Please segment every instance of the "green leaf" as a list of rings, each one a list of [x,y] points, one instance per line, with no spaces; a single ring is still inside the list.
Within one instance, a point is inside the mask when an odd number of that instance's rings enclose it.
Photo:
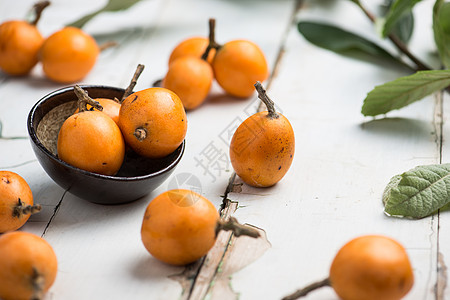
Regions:
[[[372,58],[374,57],[396,63],[404,67],[405,64],[385,50],[373,42],[366,39],[365,38],[332,25],[307,21],[302,21],[298,23],[298,30],[308,41],[319,47],[341,54],[353,54],[353,56],[363,55],[367,55]]]
[[[393,34],[399,38],[403,43],[407,44],[409,41],[411,39],[414,27],[414,18],[412,12],[410,12],[401,17],[398,21],[394,26],[392,30],[392,34]]]
[[[383,194],[383,202],[385,206],[385,213],[391,216],[396,216],[416,218],[422,218],[431,215],[450,202],[450,164],[443,164],[441,165],[433,165],[419,166],[404,173],[393,177],[387,186]]]
[[[142,0],[109,0],[107,4],[102,8],[87,15],[71,23],[66,25],[66,26],[70,26],[74,27],[81,28],[88,22],[93,18],[99,14],[105,12],[113,12],[123,10],[125,10],[131,7],[137,3],[141,1]]]
[[[382,32],[382,36],[385,37],[392,33],[394,29],[401,21],[405,22],[408,15],[411,15],[412,9],[417,3],[422,0],[395,0],[391,6],[387,14],[383,28]]]
[[[432,70],[430,71],[420,71],[412,75],[398,78],[392,81],[376,87],[370,92],[368,94],[364,101],[361,113],[366,116],[374,116],[386,113],[392,110],[401,108],[421,99],[432,93],[445,88],[450,85],[450,70]]]
[[[445,4],[443,0],[436,0],[433,10],[433,27],[435,43],[436,43],[440,57],[442,62],[446,68],[450,68],[450,2],[445,2]]]
[[[408,44],[409,40],[411,39],[414,28],[414,16],[411,10],[403,14],[393,26],[391,33],[400,39],[404,44]],[[383,17],[382,20],[383,20],[382,29],[383,31],[385,24],[385,18],[392,6],[394,0],[388,0],[383,4],[381,6],[381,13]]]

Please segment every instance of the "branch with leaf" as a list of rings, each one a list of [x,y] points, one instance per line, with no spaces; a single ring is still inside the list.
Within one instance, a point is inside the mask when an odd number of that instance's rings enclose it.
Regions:
[[[405,62],[402,57],[396,56],[377,44],[361,36],[328,24],[301,20],[298,24],[298,31],[310,42],[322,48],[341,54],[356,53],[358,57],[366,55],[386,61],[392,64],[407,68],[414,73],[376,87],[368,94],[364,101],[361,112],[366,116],[374,116],[386,113],[395,109],[399,109],[421,99],[430,94],[444,89],[450,92],[450,3],[443,0],[436,0],[433,9],[433,28],[434,38],[441,62],[445,69],[441,70],[434,70],[418,58],[409,50],[407,45],[413,33],[414,25],[413,7],[422,0],[392,0],[388,2],[383,16],[379,17],[374,16],[359,0],[349,0],[357,5],[368,18],[375,24],[380,20],[382,24],[381,37],[389,39],[402,55],[410,61]]]
[[[142,0],[109,0],[103,7],[80,18],[74,21],[69,24],[67,24],[67,26],[78,27],[76,28],[81,28],[92,19],[98,15],[105,12],[115,12],[119,11],[126,10],[141,1]]]

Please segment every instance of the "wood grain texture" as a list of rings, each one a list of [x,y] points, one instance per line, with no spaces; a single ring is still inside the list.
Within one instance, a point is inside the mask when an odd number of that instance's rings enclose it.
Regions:
[[[441,300],[450,299],[449,279],[448,272],[448,267],[450,264],[450,242],[445,237],[450,230],[450,213],[449,208],[439,211],[439,224],[437,253],[437,279],[435,289],[437,299]],[[450,136],[450,127],[448,123],[448,117],[450,114],[450,95],[447,93],[441,93],[439,100],[441,104],[441,115],[442,122],[441,126],[442,138],[442,142],[441,163],[448,163],[450,160],[450,145],[447,138]]]
[[[210,99],[199,109],[188,113],[188,130],[186,150],[182,161],[171,178],[158,189],[140,200],[130,204],[117,206],[100,206],[84,201],[64,192],[46,176],[38,176],[44,172],[35,160],[28,180],[34,187],[36,201],[44,201],[49,193],[56,195],[41,214],[34,216],[23,229],[33,231],[43,236],[54,247],[60,263],[57,281],[47,296],[48,299],[121,299],[128,297],[135,299],[177,299],[181,296],[189,297],[193,285],[181,286],[175,279],[185,268],[167,266],[155,260],[147,253],[140,240],[140,226],[145,208],[149,201],[160,193],[170,188],[182,187],[196,189],[208,198],[219,208],[229,178],[232,173],[228,157],[229,131],[244,117],[253,112],[254,99],[240,100],[225,95],[218,85],[214,85]],[[82,82],[126,87],[138,63],[143,63],[146,67],[137,84],[136,90],[147,88],[167,71],[167,62],[172,48],[183,39],[197,35],[207,35],[207,21],[213,15],[217,20],[217,37],[220,42],[238,38],[249,39],[260,45],[266,54],[270,65],[274,65],[295,1],[266,2],[256,6],[234,1],[154,1],[146,1],[127,11],[102,15],[88,23],[85,30],[96,38],[99,43],[115,39],[119,45],[102,52],[94,68]],[[0,116],[3,126],[3,137],[26,137],[25,119],[30,108],[40,97],[62,86],[47,81],[38,65],[29,78],[7,78],[0,86],[0,92],[6,99],[21,90],[20,101],[9,104],[5,101],[0,101]],[[71,10],[71,19],[87,13],[88,1],[81,1],[76,6],[68,1],[61,1],[49,7],[42,19],[42,30],[48,34],[70,20],[63,20],[62,15],[68,15],[67,10]],[[218,262],[226,249],[226,244],[217,248]],[[204,287],[210,285],[211,277],[205,277]],[[236,19],[241,24],[236,32]],[[26,152],[33,159],[29,146]]]
[[[135,90],[145,89],[165,74],[170,51],[180,41],[190,36],[207,35],[207,19],[215,16],[217,23],[216,40],[221,43],[238,38],[251,39],[265,51],[272,72],[271,79],[265,83],[270,97],[276,102],[278,110],[290,120],[295,131],[297,147],[292,167],[283,180],[271,188],[264,189],[250,188],[235,177],[228,195],[226,191],[233,172],[228,153],[229,140],[240,122],[261,108],[256,96],[241,101],[225,95],[216,83],[205,105],[188,113],[188,130],[185,155],[172,176],[156,190],[136,202],[114,206],[96,205],[78,198],[64,191],[47,176],[35,158],[27,138],[26,117],[33,104],[49,92],[62,87],[45,79],[38,65],[29,77],[12,78],[0,73],[0,168],[15,171],[24,177],[30,185],[36,202],[43,204],[43,212],[32,216],[22,229],[43,236],[54,248],[59,260],[58,278],[45,299],[218,299],[278,299],[303,286],[327,276],[330,263],[338,249],[347,241],[359,235],[373,233],[391,236],[404,244],[411,259],[416,280],[412,291],[405,299],[450,299],[446,269],[450,258],[450,244],[446,238],[450,229],[448,211],[416,221],[389,218],[383,214],[381,195],[390,178],[417,165],[448,162],[448,135],[449,95],[434,95],[401,110],[376,118],[365,118],[359,113],[364,97],[374,86],[407,74],[403,71],[379,62],[357,60],[335,54],[311,45],[296,31],[297,20],[323,19],[379,41],[373,26],[351,1],[306,1],[284,0],[268,1],[206,0],[147,0],[126,11],[99,15],[84,28],[101,43],[115,39],[119,46],[102,51],[95,67],[82,83],[127,86],[138,63],[146,65]],[[235,216],[240,221],[260,228],[265,238],[253,239],[221,233],[214,247],[203,260],[185,268],[165,265],[149,255],[140,241],[140,228],[145,207],[158,194],[175,187],[194,189],[210,199],[219,211],[224,202],[223,217]],[[78,1],[60,0],[53,3],[44,13],[39,27],[46,36],[79,17],[102,6],[106,1]],[[437,62],[428,56],[433,49],[430,21],[432,2],[423,0],[416,8],[416,31],[410,48],[433,66]],[[24,8],[32,6],[32,0],[2,2],[0,20],[25,17]],[[331,288],[325,288],[309,295],[304,299],[337,299]],[[390,50],[395,50],[388,42],[378,41]]]
[[[236,216],[265,229],[272,246],[258,261],[234,275],[232,282],[233,289],[240,294],[240,299],[255,299],[260,298],[277,299],[303,286],[326,277],[332,260],[338,249],[348,240],[363,234],[383,234],[395,238],[406,247],[415,271],[416,282],[407,299],[434,299],[434,287],[436,280],[438,229],[438,216],[415,221],[388,218],[383,213],[381,195],[390,177],[420,164],[438,163],[440,159],[439,125],[440,121],[433,96],[399,111],[390,113],[386,118],[374,119],[363,118],[359,112],[364,96],[373,86],[402,75],[402,71],[338,56],[327,51],[319,49],[300,38],[294,26],[287,41],[279,72],[271,84],[270,96],[280,107],[291,122],[296,133],[297,147],[293,165],[284,179],[275,186],[263,191],[243,185],[242,192],[228,195],[243,208],[236,211]],[[342,2],[325,12],[309,1],[308,7],[300,11],[298,19],[313,18],[315,14],[322,16],[329,14],[328,22],[344,23],[349,19],[362,23],[356,30],[366,33],[365,20],[359,18],[350,3]],[[337,299],[331,288],[326,288],[308,295],[307,299]]]

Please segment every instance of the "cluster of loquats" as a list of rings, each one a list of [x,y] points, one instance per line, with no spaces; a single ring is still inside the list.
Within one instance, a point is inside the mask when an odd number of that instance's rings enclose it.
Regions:
[[[184,139],[187,131],[187,121],[184,108],[178,96],[170,90],[163,88],[150,88],[134,92],[132,91],[144,67],[143,65],[138,65],[137,69],[121,100],[104,98],[94,99],[90,98],[86,92],[78,86],[73,87],[78,99],[78,107],[74,114],[65,120],[61,127],[58,135],[57,146],[58,157],[70,165],[87,171],[104,175],[116,175],[123,163],[127,146],[139,155],[149,158],[162,158],[172,153],[180,146]]]
[[[0,299],[7,300],[17,300],[42,299],[46,291],[50,288],[54,281],[57,273],[57,258],[52,248],[45,240],[38,236],[27,232],[15,231],[24,225],[28,220],[31,214],[37,213],[41,210],[41,206],[34,204],[32,192],[25,179],[15,172],[4,170],[0,172]]]
[[[269,72],[264,54],[255,43],[245,40],[235,40],[219,46],[215,41],[215,19],[209,19],[210,38],[197,37],[189,38],[177,45],[170,55],[168,72],[162,80],[161,85],[177,94],[186,110],[194,109],[201,105],[207,97],[214,79],[230,95],[241,98],[247,98],[253,94],[256,88],[260,99],[266,104],[268,111],[258,113],[250,117],[237,129],[230,146],[231,162],[236,172],[247,184],[258,187],[265,187],[273,185],[281,179],[290,167],[294,151],[294,132],[288,120],[282,115],[276,112],[272,101],[267,95],[260,81],[267,79]],[[201,195],[189,190],[176,189],[164,192],[151,201],[146,210],[141,227],[141,236],[144,246],[152,256],[166,263],[174,265],[184,265],[192,263],[207,254],[214,244],[220,230],[231,230],[235,236],[245,235],[255,238],[260,236],[259,232],[250,226],[241,225],[233,217],[226,221],[221,219],[217,211],[210,201]],[[242,145],[241,140],[247,141],[252,140],[250,144]]]
[[[187,130],[186,111],[200,106],[208,96],[214,79],[229,95],[240,98],[248,98],[256,91],[267,109],[250,116],[236,130],[230,144],[230,159],[235,172],[246,184],[256,187],[269,187],[279,182],[290,168],[295,150],[294,131],[287,118],[275,110],[275,106],[260,82],[268,78],[269,72],[264,54],[256,44],[247,40],[233,40],[222,45],[216,44],[214,31],[215,21],[211,18],[209,38],[195,37],[182,41],[170,54],[168,71],[161,83],[162,87],[156,87],[132,92],[143,66],[139,65],[129,86],[121,99],[91,98],[77,85],[74,90],[78,98],[78,108],[63,124],[59,132],[57,143],[58,157],[70,165],[94,173],[113,176],[119,171],[128,147],[138,154],[150,158],[162,158],[176,150],[184,140]],[[213,246],[220,231],[229,230],[236,236],[245,235],[255,238],[260,236],[259,230],[240,224],[233,218],[223,221],[212,203],[201,195],[189,190],[176,189],[164,192],[148,203],[141,226],[141,238],[144,246],[153,257],[165,263],[173,265],[187,265],[203,257]],[[55,280],[57,269],[57,259],[52,247],[42,238],[30,233],[14,231],[24,226],[31,214],[41,211],[41,205],[34,205],[31,189],[23,178],[11,171],[0,171],[0,234],[0,299],[42,299]],[[331,286],[341,298],[346,300],[369,299],[400,299],[410,291],[414,281],[412,269],[405,250],[398,242],[384,236],[363,236],[349,242],[340,249],[331,265],[329,277],[284,298],[288,300],[302,297],[318,287]],[[33,22],[11,21],[0,24],[0,69],[12,76],[27,75],[40,60],[45,75],[53,81],[67,83],[80,81],[94,66],[100,50],[94,39],[77,28],[66,27],[44,39],[36,28],[41,12],[50,2],[44,2],[35,6],[36,18]]]
[[[195,37],[182,41],[173,51],[169,59],[169,69],[161,84],[179,95],[186,110],[194,109],[201,105],[207,97],[214,79],[230,95],[241,98],[247,98],[255,91],[268,110],[256,113],[245,120],[236,130],[230,143],[230,159],[235,172],[246,184],[256,187],[269,187],[279,182],[290,168],[295,150],[295,141],[293,128],[287,118],[275,110],[275,106],[260,82],[266,79],[268,75],[267,63],[261,50],[250,41],[238,40],[219,45],[214,41],[214,20],[210,20],[210,34],[209,41],[202,37]],[[412,288],[414,281],[412,267],[406,252],[402,245],[389,237],[374,235],[367,235],[358,237],[344,245],[337,254],[331,266],[329,277],[285,297],[285,300],[297,299],[320,287],[331,286],[342,300],[373,299],[385,299],[398,300],[404,297]],[[225,225],[210,202],[202,196],[192,191],[182,190],[169,190],[155,198],[148,206],[142,223],[141,236],[144,246],[152,256],[168,264],[181,265],[192,263],[205,255],[213,245],[219,231],[225,228],[236,228],[236,221],[229,227]],[[237,225],[245,234],[256,238],[260,235],[250,227]],[[232,229],[237,236],[241,230]],[[181,246],[173,247],[173,242]]]
[[[83,170],[106,175],[114,175],[120,168],[124,158],[126,144],[138,154],[153,158],[163,157],[173,152],[183,142],[187,127],[186,115],[180,99],[172,91],[162,88],[153,88],[132,92],[138,77],[143,69],[143,65],[139,65],[129,86],[121,99],[92,99],[78,86],[73,87],[78,99],[78,109],[64,121],[58,136],[57,147],[59,159]],[[10,171],[0,171],[0,244],[0,298],[5,300],[42,299],[55,280],[57,269],[57,260],[53,249],[44,239],[31,233],[15,231],[24,225],[31,215],[41,210],[41,205],[34,205],[31,189],[25,180],[17,174]],[[218,223],[218,214],[212,205],[211,216]],[[108,110],[103,111],[100,100]],[[153,122],[142,121],[151,119]]]
[[[194,37],[186,39],[177,45],[172,52],[169,59],[169,68],[161,83],[162,86],[175,92],[180,98],[186,110],[191,110],[196,108],[204,102],[209,94],[214,78],[225,92],[235,97],[242,98],[249,98],[254,92],[253,85],[258,81],[263,81],[268,78],[269,72],[265,56],[261,49],[253,42],[246,40],[234,40],[221,45],[215,41],[215,19],[209,19],[209,40],[203,37]]]
[[[295,142],[293,129],[286,117],[275,111],[273,102],[269,99],[260,82],[268,78],[269,72],[266,59],[261,49],[251,41],[245,40],[235,40],[219,45],[215,40],[215,19],[209,19],[209,39],[202,37],[194,37],[184,40],[175,47],[169,58],[169,69],[161,82],[162,86],[175,92],[180,98],[186,110],[195,109],[203,103],[209,94],[214,78],[227,94],[240,98],[249,98],[256,89],[260,98],[268,106],[268,111],[258,113],[250,117],[241,124],[234,134],[230,147],[230,158],[235,171],[245,183],[257,187],[266,187],[274,185],[286,174],[293,160]]]
[[[0,26],[0,69],[5,73],[11,76],[24,76],[30,73],[37,63],[40,62],[45,76],[51,80],[60,83],[69,83],[76,82],[84,78],[91,70],[94,66],[101,49],[97,44],[94,38],[80,29],[73,27],[65,27],[45,38],[42,35],[37,28],[37,24],[40,19],[42,12],[50,3],[49,1],[43,1],[35,4],[33,8],[35,18],[29,22],[21,20],[13,20],[4,22]]]

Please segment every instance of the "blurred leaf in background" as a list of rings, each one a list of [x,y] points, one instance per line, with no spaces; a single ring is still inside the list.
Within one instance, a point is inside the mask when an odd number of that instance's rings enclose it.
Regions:
[[[386,37],[392,33],[405,43],[407,43],[412,35],[414,22],[412,12],[413,7],[422,0],[398,0],[394,1],[390,0],[388,3],[389,8],[386,15],[384,19],[384,25],[382,31],[382,37]]]
[[[105,12],[114,12],[118,11],[125,10],[131,7],[142,0],[109,0],[107,4],[102,8],[87,15],[82,17],[79,19],[71,23],[66,25],[67,26],[71,26],[79,28],[81,28],[88,22],[93,18],[99,14]]]
[[[348,55],[361,58],[367,57],[380,59],[403,66],[406,66],[400,59],[395,57],[375,43],[363,37],[340,28],[333,25],[315,22],[305,21],[300,21],[298,24],[298,30],[303,35],[306,40],[319,47],[335,52],[339,54]]]
[[[430,94],[444,89],[450,92],[450,70],[434,70],[409,50],[407,44],[411,37],[414,29],[413,7],[423,0],[387,0],[383,6],[380,17],[375,16],[358,0],[349,0],[358,6],[361,10],[372,22],[378,24],[381,20],[381,38],[388,38],[404,57],[408,58],[416,67],[414,68],[405,63],[400,57],[396,57],[377,44],[353,33],[348,32],[331,25],[300,21],[298,25],[299,32],[309,41],[317,46],[342,54],[351,54],[356,57],[354,51],[364,53],[375,58],[380,58],[401,64],[416,72],[412,75],[398,78],[395,80],[376,87],[365,98],[361,113],[366,116],[374,116],[387,113],[392,110],[401,108],[421,99]],[[435,0],[433,8],[433,31],[436,45],[442,63],[446,69],[450,69],[450,2],[443,0]]]
[[[433,29],[435,41],[437,46],[440,58],[442,62],[446,68],[450,68],[450,2],[445,2],[442,0],[437,0],[434,6],[433,11]]]

